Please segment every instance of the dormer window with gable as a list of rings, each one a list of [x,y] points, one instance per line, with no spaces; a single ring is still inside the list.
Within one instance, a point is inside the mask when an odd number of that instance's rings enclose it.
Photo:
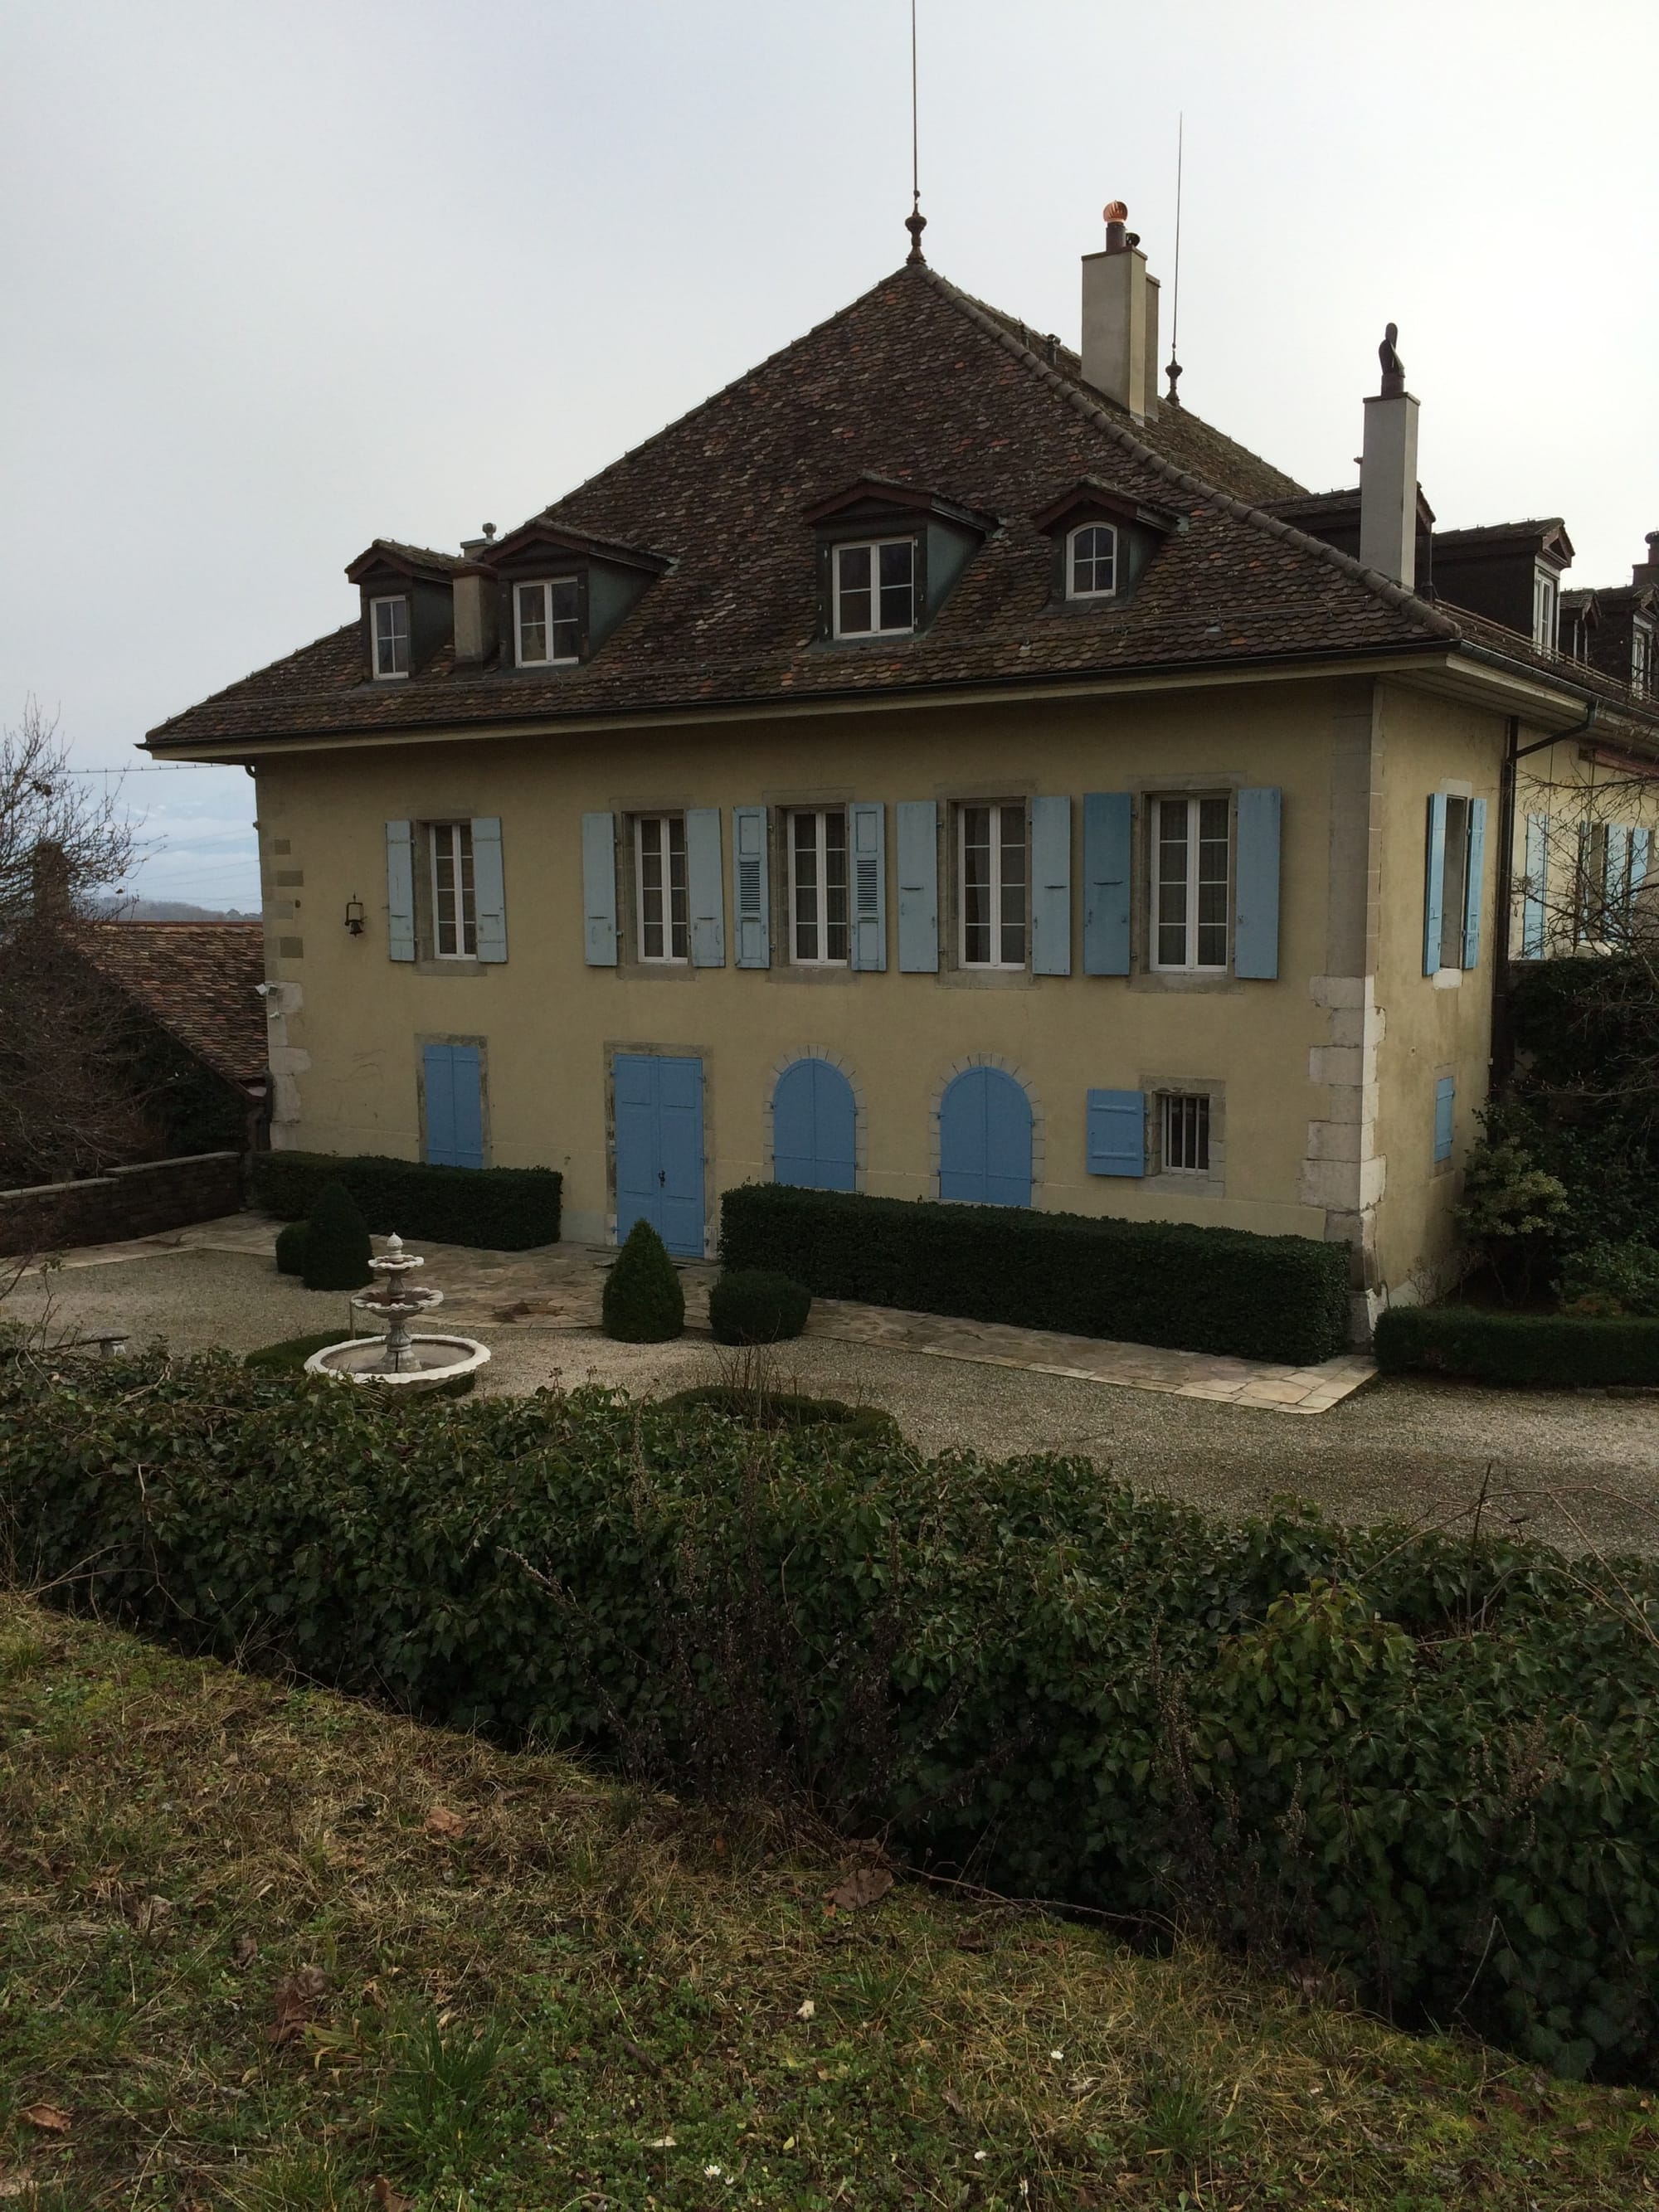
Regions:
[[[1092,479],[1083,479],[1032,517],[1036,529],[1049,537],[1053,546],[1049,599],[1052,611],[1083,612],[1127,605],[1164,538],[1185,527],[1183,518]]]
[[[347,577],[359,587],[362,610],[362,663],[366,678],[377,684],[416,678],[453,635],[453,582],[463,563],[454,556],[388,540],[376,540],[347,568]]]
[[[580,659],[580,583],[575,575],[516,583],[514,586],[516,663],[521,667],[571,665]]]
[[[1553,651],[1556,648],[1559,590],[1559,577],[1556,571],[1540,567],[1534,571],[1533,607],[1533,641],[1539,647]]]
[[[1088,523],[1073,529],[1067,535],[1067,597],[1074,601],[1115,597],[1117,570],[1117,532],[1115,526],[1106,523]]]
[[[374,597],[370,603],[374,676],[378,679],[406,678],[410,672],[410,627],[408,599],[403,594]]]
[[[525,674],[577,668],[592,659],[669,565],[665,558],[648,550],[597,539],[543,514],[485,547],[472,544],[473,568],[494,600],[488,635],[500,638],[499,664]]]
[[[1632,690],[1638,694],[1645,694],[1651,689],[1654,661],[1653,631],[1646,624],[1638,622],[1633,625],[1632,647],[1631,684]]]
[[[912,632],[915,627],[917,551],[915,539],[909,537],[838,545],[834,550],[834,600],[832,633],[838,639]]]
[[[817,540],[820,638],[830,642],[896,640],[921,632],[934,620],[961,574],[996,521],[927,489],[867,477],[808,509],[804,518]]]

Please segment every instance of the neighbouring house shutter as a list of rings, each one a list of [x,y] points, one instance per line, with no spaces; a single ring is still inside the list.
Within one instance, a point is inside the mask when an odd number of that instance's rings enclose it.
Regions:
[[[720,815],[718,807],[687,810],[685,823],[691,963],[694,966],[717,967],[725,965],[723,885],[721,881]]]
[[[1140,1177],[1146,1173],[1146,1099],[1140,1091],[1090,1089],[1087,1093],[1086,1130],[1086,1169],[1091,1175]]]
[[[1522,901],[1522,955],[1528,958],[1542,957],[1545,950],[1548,854],[1548,828],[1547,817],[1531,814],[1526,817],[1525,842],[1525,866],[1526,885]]]
[[[884,831],[884,806],[879,803],[862,803],[848,807],[852,926],[849,967],[856,970],[885,970],[886,964]]]
[[[1648,828],[1638,828],[1632,831],[1631,859],[1630,882],[1631,896],[1633,902],[1642,888],[1647,875],[1650,849],[1651,832]]]
[[[1087,793],[1084,799],[1084,971],[1089,975],[1127,975],[1130,973],[1133,801],[1128,793]]]
[[[1629,825],[1610,825],[1607,830],[1604,878],[1604,896],[1606,910],[1612,926],[1607,933],[1613,937],[1627,917],[1632,834]]]
[[[1486,813],[1486,800],[1482,797],[1475,797],[1470,805],[1468,858],[1462,926],[1462,968],[1474,969],[1479,963]]]
[[[473,817],[471,823],[477,956],[481,963],[503,963],[507,957],[501,822],[498,817]]]
[[[1281,793],[1279,787],[1242,788],[1237,793],[1234,960],[1235,974],[1243,979],[1274,979],[1279,972]]]
[[[1448,799],[1445,793],[1434,793],[1429,799],[1426,852],[1424,934],[1424,973],[1430,976],[1437,973],[1440,963]]]
[[[769,817],[764,805],[733,808],[733,906],[737,942],[736,964],[740,968],[764,969],[769,966]]]
[[[1435,1089],[1434,1158],[1437,1163],[1449,1159],[1453,1150],[1455,1101],[1455,1078],[1446,1077],[1437,1079]]]
[[[586,964],[615,966],[617,963],[617,911],[614,813],[605,811],[584,813],[581,824]]]
[[[898,905],[899,969],[903,973],[935,973],[939,967],[938,878],[938,808],[934,801],[901,802],[896,808],[896,853],[898,876]]]
[[[1071,801],[1067,796],[1041,796],[1030,800],[1031,847],[1032,974],[1065,975],[1071,972]]]
[[[416,955],[412,823],[406,820],[386,822],[388,923],[388,956],[395,961],[414,961]]]

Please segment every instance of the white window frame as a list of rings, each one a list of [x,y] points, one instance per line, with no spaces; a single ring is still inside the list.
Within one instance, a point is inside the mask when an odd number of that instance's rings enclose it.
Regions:
[[[1026,799],[980,800],[963,801],[957,805],[957,951],[960,967],[975,972],[1024,972],[1029,968],[1031,937],[1030,805]],[[968,902],[967,831],[969,813],[983,809],[989,812],[989,892],[992,911],[990,925],[994,957],[986,961],[970,957],[968,948]],[[1002,958],[1002,933],[1006,923],[1003,909],[1005,887],[1003,878],[1002,817],[1006,811],[1017,808],[1023,816],[1021,848],[1024,854],[1021,913],[1022,956],[1017,962]]]
[[[1651,689],[1654,663],[1654,632],[1647,624],[1636,621],[1632,627],[1631,681],[1632,690],[1643,696]]]
[[[876,538],[835,543],[830,548],[832,605],[832,635],[838,639],[907,636],[915,634],[920,587],[919,543],[914,535],[903,534]],[[902,626],[883,626],[880,622],[881,605],[880,553],[886,546],[904,545],[910,552],[910,620]],[[872,627],[858,629],[845,628],[842,619],[842,562],[844,554],[863,550],[871,557],[871,580],[869,587]]]
[[[1221,975],[1231,972],[1233,956],[1233,905],[1237,869],[1237,816],[1231,791],[1151,793],[1149,807],[1150,883],[1148,967],[1158,973]],[[1223,909],[1224,957],[1218,962],[1201,962],[1196,957],[1199,941],[1200,873],[1199,869],[1202,809],[1206,803],[1224,805],[1226,810],[1227,869]],[[1187,957],[1179,961],[1165,961],[1161,956],[1161,916],[1163,879],[1163,805],[1182,804],[1187,805],[1185,906],[1182,925]]]
[[[682,967],[689,964],[690,946],[689,874],[684,817],[683,813],[659,813],[635,816],[634,824],[636,940],[639,959],[645,964]],[[662,870],[661,888],[664,902],[661,922],[652,926],[662,930],[662,951],[648,951],[645,907],[647,846],[655,843],[655,858]],[[681,880],[677,887],[672,878],[675,858],[679,860]],[[672,833],[677,825],[680,834],[679,853],[673,852]],[[673,950],[677,933],[684,939],[684,951]],[[680,910],[676,913],[677,894]]]
[[[1115,526],[1099,522],[1085,522],[1068,532],[1066,540],[1066,599],[1079,602],[1117,598],[1119,589],[1121,549],[1120,533]],[[1109,586],[1079,589],[1076,582],[1079,541],[1087,533],[1100,531],[1109,539],[1112,581]],[[1097,564],[1099,555],[1089,556]]]
[[[1556,649],[1559,633],[1559,578],[1541,568],[1534,569],[1533,603],[1533,641],[1538,647],[1553,651]]]
[[[568,574],[515,581],[514,587],[514,637],[515,665],[520,667],[565,666],[579,665],[580,658],[580,578]],[[548,594],[543,603],[549,653],[540,659],[527,659],[523,653],[523,596],[531,591]],[[577,609],[574,617],[556,618],[553,613],[552,592],[556,585],[570,585],[577,595]],[[551,650],[555,629],[568,621],[574,623],[577,633],[577,650],[568,654],[555,654]]]
[[[1208,1093],[1166,1091],[1158,1094],[1158,1164],[1160,1173],[1206,1178],[1212,1173],[1211,1140],[1212,1108]],[[1190,1152],[1194,1156],[1190,1159],[1176,1156]]]
[[[376,681],[408,680],[411,654],[411,611],[408,594],[394,593],[372,597],[369,603],[372,664]],[[393,605],[402,610],[402,629],[400,640],[395,637],[386,641],[395,645],[401,641],[404,665],[402,668],[382,666],[381,639],[379,624],[379,609]]]
[[[787,843],[788,939],[790,964],[801,967],[847,968],[850,963],[853,925],[850,841],[848,810],[844,807],[791,809],[785,817],[785,832]],[[842,916],[840,925],[848,950],[837,956],[828,951],[830,931],[828,825],[830,816],[840,817],[842,827],[841,854]],[[815,823],[814,849],[817,880],[815,886],[802,887],[798,881],[796,824],[807,819]],[[811,924],[822,951],[810,957],[799,952],[799,899],[804,887],[812,900],[813,911]]]
[[[429,823],[428,826],[428,861],[431,894],[431,935],[434,957],[441,959],[470,960],[477,958],[476,879],[470,820]],[[440,868],[443,858],[447,857],[453,872],[454,917],[450,926],[454,940],[447,949],[444,944]]]

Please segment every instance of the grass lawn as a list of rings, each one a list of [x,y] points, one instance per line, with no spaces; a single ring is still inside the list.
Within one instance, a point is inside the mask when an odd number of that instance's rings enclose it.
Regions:
[[[563,1759],[511,1755],[334,1697],[171,1656],[125,1635],[0,1597],[0,2196],[47,2212],[422,2208],[420,2212],[646,2212],[646,2208],[1000,2207],[1387,2208],[1387,2211],[1659,2205],[1659,2097],[1566,2086],[1469,2044],[1410,2038],[1192,1948],[1148,1960],[1093,1929],[904,1883],[870,1902],[825,1902],[860,1862],[757,1817],[742,1820],[612,1784]]]

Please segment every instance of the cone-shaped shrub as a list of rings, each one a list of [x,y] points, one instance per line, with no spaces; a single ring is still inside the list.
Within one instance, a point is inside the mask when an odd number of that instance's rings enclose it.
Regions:
[[[684,1298],[678,1274],[660,1237],[644,1218],[636,1221],[605,1280],[602,1306],[603,1327],[607,1336],[627,1342],[659,1342],[678,1338],[684,1331]]]
[[[275,1246],[275,1260],[278,1272],[290,1275],[303,1275],[308,1224],[301,1220],[289,1223],[278,1233]]]
[[[370,1238],[361,1213],[343,1182],[335,1182],[324,1186],[313,1201],[304,1241],[301,1271],[306,1288],[312,1290],[356,1290],[369,1281]]]

